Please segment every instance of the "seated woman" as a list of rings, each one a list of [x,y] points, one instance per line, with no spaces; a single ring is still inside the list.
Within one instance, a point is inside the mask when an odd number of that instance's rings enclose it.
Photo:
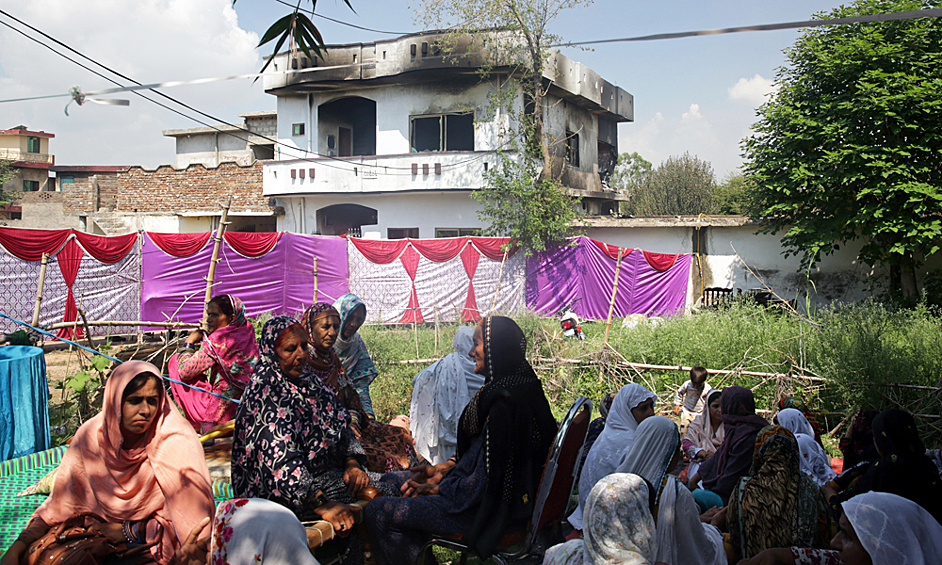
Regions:
[[[402,499],[374,498],[365,509],[365,520],[375,554],[381,564],[414,563],[423,545],[432,533],[442,535],[464,533],[464,541],[482,558],[489,558],[504,535],[526,525],[531,516],[543,468],[557,429],[539,379],[525,358],[526,338],[515,322],[507,317],[490,316],[484,319],[475,331],[473,354],[476,372],[485,377],[485,383],[465,409],[459,422],[457,460],[422,468],[409,479],[410,473],[390,473],[381,481],[400,485],[404,493],[413,497]]]
[[[655,491],[656,509],[656,552],[655,561],[672,564],[699,565],[725,565],[726,557],[721,532],[713,525],[701,522],[699,510],[691,492],[674,476],[669,475],[683,462],[680,437],[677,425],[667,417],[654,416],[644,420],[638,427],[632,444],[616,469],[616,473],[629,473],[641,476],[650,483]]]
[[[737,386],[728,386],[722,390],[721,404],[723,425],[726,429],[724,439],[714,456],[708,459],[688,481],[691,489],[697,488],[702,478],[702,487],[717,494],[725,505],[733,489],[742,477],[746,475],[752,463],[756,434],[769,423],[755,414],[755,402],[751,389]]]
[[[799,411],[804,417],[813,432],[813,439],[820,444],[822,443],[821,437],[825,431],[816,414],[808,408],[804,401],[799,398],[792,396],[788,396],[780,399],[778,403],[778,410],[794,409]]]
[[[128,361],[116,367],[106,381],[102,411],[79,428],[62,460],[52,494],[36,511],[28,526],[3,557],[2,565],[18,565],[29,546],[51,528],[79,513],[94,512],[108,522],[96,528],[116,543],[156,543],[150,552],[159,564],[190,565],[192,559],[206,563],[206,548],[210,532],[206,526],[213,515],[213,498],[209,474],[201,446],[193,429],[170,403],[155,366],[141,361]]]
[[[417,451],[432,464],[444,463],[456,452],[458,420],[464,408],[484,382],[484,378],[474,372],[475,365],[470,355],[473,344],[474,327],[460,326],[457,331],[453,341],[454,352],[436,362],[416,375],[414,379],[410,413],[410,426]]]
[[[378,473],[404,470],[426,462],[417,457],[409,429],[380,423],[364,410],[361,403],[362,398],[354,389],[345,372],[344,366],[332,347],[339,334],[341,326],[340,317],[336,309],[328,303],[317,303],[306,310],[300,322],[306,333],[309,344],[309,370],[336,394],[350,414],[351,428],[362,446],[365,456],[365,466],[368,471]]]
[[[867,466],[865,471],[840,493],[835,492],[833,481],[824,486],[833,507],[859,494],[870,491],[893,493],[920,504],[942,524],[942,480],[934,463],[926,456],[924,445],[919,435],[913,416],[904,410],[891,409],[883,412],[874,418],[872,425],[874,441],[879,458]]]
[[[652,501],[656,498],[649,492],[650,484],[639,475],[616,473],[607,476],[598,481],[587,498],[584,516],[584,538],[573,540],[548,548],[544,556],[543,565],[578,565],[615,564],[648,565],[654,563],[656,546],[655,523],[652,517]]]
[[[341,535],[349,534],[357,508],[351,505],[360,491],[371,482],[361,465],[365,460],[362,448],[350,428],[350,416],[340,399],[309,370],[307,334],[295,319],[283,316],[273,318],[264,325],[260,342],[260,360],[253,378],[246,390],[236,415],[232,455],[232,484],[235,496],[243,498],[264,498],[285,506],[300,519],[317,518],[329,521]],[[362,563],[362,545],[356,535],[340,539],[342,558],[347,562]],[[394,489],[387,489],[386,495],[397,493]]]
[[[854,417],[850,425],[839,443],[839,448],[844,456],[843,466],[844,472],[862,463],[868,464],[879,458],[874,444],[872,428],[872,422],[879,412],[874,410],[861,410]]]
[[[333,345],[334,350],[340,358],[347,376],[353,387],[359,395],[363,409],[368,414],[375,417],[370,396],[369,386],[378,375],[377,371],[365,344],[358,331],[366,319],[366,306],[356,295],[348,293],[335,301],[334,306],[340,315],[341,331]]]
[[[822,491],[800,468],[800,457],[797,442],[790,431],[780,426],[768,426],[762,429],[755,440],[755,455],[748,475],[737,484],[730,497],[726,520],[735,559],[750,558],[769,548],[797,546],[798,547],[826,548],[833,532],[831,513]]]
[[[723,424],[721,404],[722,389],[713,389],[707,396],[705,409],[698,415],[694,419],[687,428],[682,444],[683,449],[691,462],[688,468],[688,476],[693,476],[699,468],[702,462],[714,455],[723,442],[725,435],[725,428]]]
[[[798,443],[801,459],[801,470],[813,479],[819,487],[836,477],[836,474],[830,467],[830,459],[822,446],[814,438],[814,429],[800,410],[790,408],[779,411],[775,418],[776,423],[792,432]]]
[[[210,300],[207,307],[207,320],[208,336],[199,330],[192,331],[179,350],[169,361],[170,377],[235,400],[239,400],[251,377],[258,359],[258,350],[253,326],[245,317],[245,307],[239,299],[231,295],[219,295]],[[202,434],[219,424],[234,419],[237,404],[171,381],[171,386],[174,397],[186,417]]]
[[[306,530],[299,520],[290,510],[272,501],[256,498],[242,499],[222,501],[217,507],[212,529],[212,538],[209,553],[209,565],[319,565],[309,548]]]
[[[927,565],[938,562],[942,552],[942,526],[935,522],[924,508],[909,500],[893,494],[877,492],[867,492],[853,497],[842,504],[838,533],[831,541],[830,550],[797,547],[769,549],[748,560],[741,561],[739,565],[902,565]]]
[[[629,449],[638,426],[644,419],[653,415],[656,395],[639,384],[630,383],[621,388],[615,397],[605,422],[605,427],[587,454],[579,480],[579,503],[575,511],[568,518],[569,523],[576,529],[582,529],[582,512],[585,502],[595,483],[604,476],[613,473],[624,453]]]

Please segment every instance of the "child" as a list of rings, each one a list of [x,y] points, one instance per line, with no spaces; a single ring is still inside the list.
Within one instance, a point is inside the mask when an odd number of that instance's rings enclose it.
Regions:
[[[675,396],[673,413],[680,416],[681,428],[685,428],[698,415],[703,411],[706,397],[712,389],[706,382],[708,374],[704,367],[696,366],[690,369],[690,380],[686,381],[678,390]]]

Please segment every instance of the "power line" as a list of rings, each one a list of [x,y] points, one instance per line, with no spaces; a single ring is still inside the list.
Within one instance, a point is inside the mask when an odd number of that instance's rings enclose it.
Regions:
[[[312,15],[338,24],[357,29],[377,33],[392,35],[407,35],[414,32],[396,32],[372,29],[336,19],[316,13],[312,10],[304,9],[283,0],[274,0],[274,1],[284,5]]]

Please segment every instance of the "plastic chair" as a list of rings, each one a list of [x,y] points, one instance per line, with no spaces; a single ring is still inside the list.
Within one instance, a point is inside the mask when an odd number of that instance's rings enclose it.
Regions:
[[[498,548],[490,558],[501,565],[505,565],[528,554],[534,546],[539,534],[549,524],[562,519],[568,506],[575,480],[576,465],[582,450],[591,420],[592,402],[584,396],[574,402],[560,426],[550,450],[537,493],[532,517],[526,529],[506,534],[499,544]],[[445,537],[434,537],[426,543],[419,555],[416,565],[425,565],[426,556],[435,545],[461,552],[460,564],[465,565],[468,553],[474,554],[474,550],[463,542],[463,534]]]

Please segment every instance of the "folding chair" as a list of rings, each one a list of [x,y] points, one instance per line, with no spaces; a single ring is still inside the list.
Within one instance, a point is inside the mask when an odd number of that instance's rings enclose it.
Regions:
[[[567,508],[575,480],[576,465],[583,446],[591,419],[592,404],[588,398],[580,397],[574,402],[560,426],[548,455],[536,497],[532,518],[525,529],[506,534],[498,545],[498,549],[490,558],[501,565],[505,565],[528,554],[544,527],[553,522],[562,519]],[[463,542],[463,534],[444,537],[434,537],[426,543],[417,560],[417,565],[425,565],[426,556],[435,545],[461,552],[461,565],[465,565],[468,553],[474,554],[474,550]]]

